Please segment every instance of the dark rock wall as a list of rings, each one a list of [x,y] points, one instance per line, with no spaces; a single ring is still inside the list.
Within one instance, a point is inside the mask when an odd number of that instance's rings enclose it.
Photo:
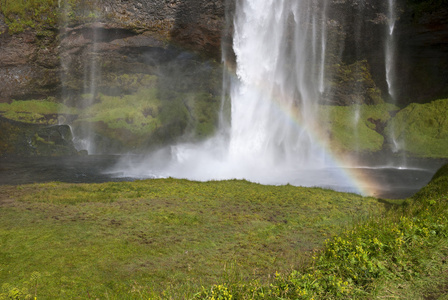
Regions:
[[[145,1],[122,1],[100,0],[102,10],[105,17],[110,21],[122,26],[136,30],[151,31],[160,37],[164,37],[177,44],[215,58],[220,58],[220,45],[222,34],[222,30],[225,26],[225,0],[167,0]]]
[[[397,68],[399,72],[397,79],[399,88],[399,96],[402,105],[413,102],[424,103],[433,100],[443,98],[448,98],[448,1],[441,1],[442,4],[426,11],[421,12],[417,12],[411,9],[412,7],[407,6],[403,13],[398,26],[397,31],[399,42],[397,52]]]
[[[396,0],[395,12],[397,17],[394,33],[394,52],[395,87],[396,93],[394,102],[403,107],[412,102],[423,103],[442,98],[448,98],[448,1],[444,0],[435,1],[415,0]],[[387,21],[388,1],[378,0],[335,0],[330,3],[331,8],[328,22],[334,26],[342,37],[332,50],[335,55],[341,55],[342,61],[346,64],[351,64],[366,59],[370,67],[373,79],[382,92],[383,98],[387,101],[392,101],[388,95],[388,90],[385,73],[385,45],[388,28]]]
[[[222,32],[225,27],[225,0],[210,1],[206,0],[165,0],[145,1],[103,0],[92,1],[84,0],[79,5],[85,5],[86,9],[78,7],[76,13],[83,14],[83,17],[75,16],[61,9],[60,28],[49,28],[42,37],[36,30],[29,29],[24,32],[9,34],[4,16],[0,15],[0,102],[9,102],[13,99],[39,99],[54,96],[61,97],[64,93],[81,89],[84,74],[88,73],[92,60],[88,58],[93,52],[102,53],[102,65],[118,69],[125,66],[135,73],[146,67],[122,58],[128,58],[127,52],[134,54],[140,51],[147,52],[151,50],[168,53],[164,51],[173,46],[179,48],[179,51],[191,51],[200,55],[205,59],[221,61],[221,42]],[[94,9],[96,18],[85,17],[87,9]],[[68,86],[62,87],[61,82]],[[87,20],[84,26],[82,20]]]
[[[49,32],[50,36],[38,36],[31,30],[26,32],[11,36],[6,33],[0,35],[0,102],[6,102],[12,99],[24,99],[41,98],[56,93],[60,87],[59,72],[59,62],[56,38],[56,33]]]

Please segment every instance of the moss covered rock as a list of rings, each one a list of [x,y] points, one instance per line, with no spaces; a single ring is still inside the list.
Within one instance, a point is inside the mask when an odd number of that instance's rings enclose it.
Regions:
[[[324,124],[328,138],[329,145],[333,152],[344,152],[354,153],[352,152],[367,153],[376,152],[383,149],[384,143],[383,131],[386,123],[390,120],[390,112],[398,110],[396,106],[389,104],[383,104],[379,105],[362,105],[340,106],[320,106],[319,119],[328,121]]]
[[[0,145],[0,156],[51,156],[76,155],[77,153],[72,142],[72,137],[70,128],[66,125],[55,125],[49,126],[23,123],[7,119],[0,117]]]
[[[23,0],[2,0],[0,7],[0,13],[3,14],[6,23],[8,27],[8,31],[12,34],[22,32],[29,28],[32,28],[41,31],[55,27],[58,23],[58,13],[57,9],[58,5],[58,0],[35,0],[31,1]]]
[[[373,105],[380,104],[384,102],[382,98],[380,89],[376,85],[372,77],[369,64],[366,60],[362,60],[349,65],[342,63],[334,64],[328,67],[331,80],[328,84],[323,99],[324,103],[339,105],[366,104]]]
[[[58,118],[60,117],[65,120],[68,119],[73,118],[78,114],[78,110],[75,108],[68,107],[60,103],[57,103],[55,98],[50,97],[44,100],[37,100],[15,101],[11,103],[0,103],[0,115],[8,119],[25,123],[47,125],[55,125],[59,122]]]
[[[389,142],[398,146],[398,150],[404,150],[413,156],[432,157],[448,157],[448,99],[434,101],[426,104],[411,104],[397,113],[395,117],[390,121],[385,131],[390,140]]]
[[[134,151],[139,152],[149,148],[156,147],[178,140],[185,136],[192,140],[202,139],[214,133],[217,122],[220,98],[205,92],[195,92],[185,93],[173,91],[163,93],[156,87],[138,89],[137,93],[119,96],[110,96],[99,94],[94,104],[80,111],[79,117],[73,124],[74,134],[78,137],[92,140],[96,146],[96,151],[104,153]]]

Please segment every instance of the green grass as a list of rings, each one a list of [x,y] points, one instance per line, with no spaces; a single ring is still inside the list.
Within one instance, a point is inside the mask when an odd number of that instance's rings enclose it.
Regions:
[[[37,299],[78,298],[140,299],[149,297],[178,299],[189,298],[206,286],[221,282],[235,282],[257,279],[261,282],[273,281],[276,272],[284,273],[301,267],[325,239],[342,230],[354,221],[382,210],[384,206],[374,199],[315,188],[311,189],[288,186],[264,186],[242,181],[232,181],[200,183],[183,180],[161,179],[128,183],[76,184],[51,183],[2,188],[0,195],[0,283],[7,283],[9,290],[16,287],[34,296],[35,283],[29,278],[38,276]]]
[[[289,186],[265,186],[237,180],[201,183],[184,180],[164,179],[117,183],[91,184],[71,184],[53,183],[2,187],[0,198],[0,281],[4,287],[0,299],[7,298],[8,293],[24,300],[27,295],[39,299],[69,298],[140,299],[362,299],[382,298],[417,299],[444,295],[448,281],[446,259],[448,251],[448,164],[437,172],[430,183],[409,200],[393,202],[315,188],[304,188]]]
[[[448,164],[436,173],[431,182],[413,197],[403,204],[390,209],[385,215],[372,217],[356,224],[353,228],[327,241],[323,249],[313,257],[313,263],[299,270],[277,275],[274,283],[267,285],[254,281],[237,284],[225,283],[205,289],[196,298],[211,299],[220,295],[224,299],[260,299],[375,299],[389,298],[400,299],[422,299],[440,296],[446,293],[446,288],[448,283],[446,259],[448,252]]]

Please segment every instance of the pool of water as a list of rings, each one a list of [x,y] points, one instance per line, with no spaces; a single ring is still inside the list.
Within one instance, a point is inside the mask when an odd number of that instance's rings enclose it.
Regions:
[[[163,176],[132,176],[131,173],[115,171],[113,170],[122,157],[108,155],[92,156],[63,157],[0,158],[0,185],[13,185],[57,181],[71,183],[97,183],[113,181],[132,181],[138,179],[161,177]],[[429,160],[414,160],[405,167],[390,165],[370,165],[344,169],[342,171],[357,175],[364,177],[364,190],[369,191],[366,195],[382,198],[388,198],[395,199],[406,198],[411,196],[429,182],[433,175],[439,167],[448,162],[448,160]],[[291,174],[277,174],[278,182],[274,180],[268,181],[273,184],[284,184],[286,179],[291,185],[308,186],[318,186],[346,192],[358,192],[352,187],[331,178],[342,170],[334,170],[323,170],[300,172],[291,170]],[[261,179],[259,183],[266,183]]]

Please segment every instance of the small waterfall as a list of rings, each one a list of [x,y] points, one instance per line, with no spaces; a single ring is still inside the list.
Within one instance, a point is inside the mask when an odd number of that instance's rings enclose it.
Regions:
[[[101,72],[99,64],[99,44],[101,40],[101,26],[95,8],[99,6],[97,0],[77,6],[68,1],[58,0],[58,5],[61,12],[61,18],[60,27],[66,40],[62,42],[62,47],[67,47],[61,56],[62,76],[61,80],[62,84],[62,95],[65,101],[68,106],[75,106],[82,109],[87,108],[94,104],[98,93],[97,85],[101,78]],[[86,150],[90,154],[96,154],[93,129],[89,126],[84,126],[81,128],[72,124],[69,124],[73,131],[75,132],[73,142],[77,150]],[[70,53],[72,45],[78,43],[72,41],[71,35],[75,36],[78,32],[82,32],[81,36],[87,40],[79,60],[73,58]],[[73,20],[70,19],[74,16],[85,21],[84,25],[72,27]],[[82,78],[81,90],[72,91],[74,81],[77,86],[79,78]],[[68,124],[67,120],[61,117],[60,124]]]
[[[88,54],[83,61],[84,67],[83,82],[82,107],[89,107],[93,105],[98,92],[97,88],[97,84],[100,80],[101,72],[98,60],[99,56],[98,51],[98,44],[100,39],[101,31],[100,24],[97,23],[98,19],[95,19],[91,29],[92,30],[91,37],[91,44],[88,48]],[[78,149],[87,150],[88,153],[92,154],[96,153],[93,129],[89,126],[82,129],[82,134],[74,140],[75,147]]]
[[[321,95],[324,93],[325,89],[325,68],[326,58],[327,36],[327,23],[326,25],[327,17],[327,13],[328,5],[327,1],[324,1],[323,4],[321,19],[321,47],[320,52],[321,50],[320,65],[320,70],[319,91]]]
[[[396,54],[395,28],[396,18],[396,5],[395,0],[388,0],[387,30],[386,34],[385,55],[385,66],[386,80],[388,88],[388,92],[391,103],[395,104],[397,100],[395,79],[396,81],[396,70],[395,66]],[[397,152],[405,148],[402,141],[398,141],[396,136],[394,134],[394,130],[392,129],[392,136],[390,136],[392,144],[392,151]],[[404,153],[402,157],[403,161],[402,164],[406,164]]]
[[[394,66],[395,56],[395,45],[394,34],[396,18],[395,11],[395,0],[388,0],[388,4],[387,27],[388,31],[386,37],[385,57],[386,79],[388,87],[388,91],[390,98],[394,101],[396,96],[395,93],[395,70]]]

